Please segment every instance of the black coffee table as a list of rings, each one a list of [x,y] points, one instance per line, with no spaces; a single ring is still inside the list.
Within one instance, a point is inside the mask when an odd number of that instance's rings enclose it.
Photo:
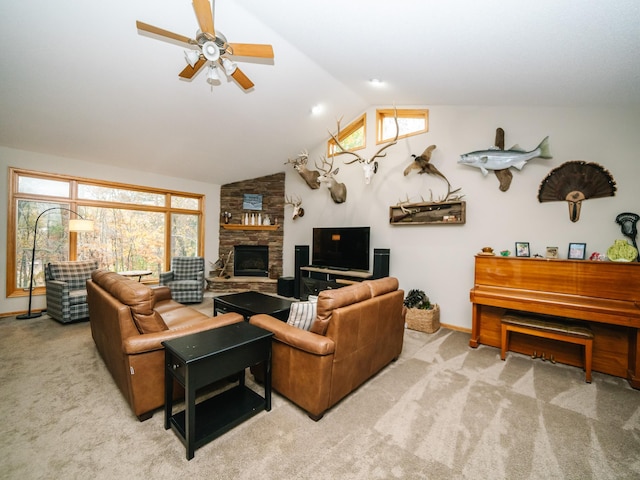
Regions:
[[[164,429],[172,428],[186,448],[187,460],[193,459],[195,449],[216,438],[242,422],[263,410],[271,411],[271,357],[272,333],[245,321],[161,342],[165,348],[165,412]],[[238,385],[196,404],[196,397],[198,390],[219,380],[229,378],[239,372]],[[263,365],[264,385],[264,397],[245,386],[245,369],[259,364]],[[173,412],[173,384],[174,380],[185,388],[185,407],[179,412]]]
[[[213,315],[220,313],[235,312],[243,315],[247,322],[252,315],[259,314],[268,314],[283,321],[287,321],[289,315],[290,307],[293,301],[253,291],[224,295],[214,297]]]

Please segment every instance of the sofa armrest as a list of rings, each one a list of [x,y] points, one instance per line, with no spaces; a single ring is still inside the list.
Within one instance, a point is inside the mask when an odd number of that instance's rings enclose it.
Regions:
[[[70,317],[70,290],[69,285],[66,281],[52,280],[46,280],[45,284],[46,288],[46,297],[47,311],[51,317],[60,321],[69,321]]]
[[[56,296],[60,298],[64,296],[68,297],[70,288],[68,283],[63,281],[55,280],[47,280],[45,283],[47,293],[55,297]]]
[[[162,301],[171,300],[172,298],[171,290],[168,286],[160,285],[155,286],[150,287],[152,288],[156,304]]]
[[[144,353],[156,350],[160,350],[164,348],[162,342],[168,340],[199,332],[208,330],[239,322],[244,321],[244,317],[236,313],[228,313],[214,317],[210,317],[198,323],[179,328],[146,334],[137,335],[124,339],[122,346],[124,353],[128,355]]]
[[[333,354],[335,350],[335,344],[333,340],[327,337],[295,327],[264,313],[250,317],[250,323],[270,331],[274,334],[277,340],[290,346],[315,355],[324,356]]]
[[[164,285],[174,279],[174,275],[173,271],[170,270],[166,272],[159,272],[159,283],[160,285]]]

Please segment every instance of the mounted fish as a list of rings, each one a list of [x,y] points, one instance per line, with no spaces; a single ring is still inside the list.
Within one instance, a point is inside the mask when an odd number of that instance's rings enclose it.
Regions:
[[[538,194],[538,202],[559,201],[568,201],[569,213],[571,222],[577,222],[579,219],[582,201],[587,199],[614,196],[617,188],[616,183],[611,174],[599,164],[593,162],[577,161],[569,161],[552,170],[541,183]]]
[[[509,168],[499,170],[494,170],[494,175],[498,178],[499,182],[499,189],[504,192],[505,192],[509,189],[513,176]],[[495,146],[501,150],[504,150],[505,146],[504,131],[502,128],[496,128]]]
[[[528,161],[536,158],[551,159],[548,141],[548,137],[545,137],[535,149],[530,151],[525,151],[516,145],[508,150],[492,149],[476,151],[461,155],[459,163],[479,168],[486,177],[488,170],[502,170],[507,168],[514,167],[520,170],[525,166]]]

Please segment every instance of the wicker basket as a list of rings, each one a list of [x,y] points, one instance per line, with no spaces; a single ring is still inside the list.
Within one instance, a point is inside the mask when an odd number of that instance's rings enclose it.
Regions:
[[[406,320],[407,328],[428,333],[435,333],[440,327],[440,310],[439,305],[434,304],[432,309],[427,310],[412,308],[408,308],[405,319]]]

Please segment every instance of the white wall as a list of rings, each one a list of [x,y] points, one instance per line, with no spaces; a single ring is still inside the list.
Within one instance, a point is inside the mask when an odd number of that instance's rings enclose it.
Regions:
[[[398,277],[402,289],[419,288],[425,290],[432,300],[441,304],[441,322],[464,328],[471,328],[471,309],[469,291],[473,284],[474,255],[484,246],[491,246],[496,251],[507,249],[513,252],[515,241],[530,242],[531,254],[544,254],[547,246],[558,246],[561,258],[566,258],[569,242],[587,243],[587,257],[594,251],[604,253],[616,238],[624,238],[615,222],[616,215],[625,211],[640,213],[640,109],[619,110],[597,109],[487,107],[432,107],[416,105],[410,107],[430,109],[429,132],[402,140],[387,150],[388,156],[380,161],[380,168],[369,186],[364,185],[362,170],[357,164],[347,165],[338,157],[334,166],[341,166],[337,178],[348,187],[347,202],[334,205],[326,188],[311,191],[292,168],[287,171],[285,187],[287,195],[298,194],[302,197],[305,216],[292,221],[289,207],[285,209],[284,274],[293,276],[294,245],[310,245],[313,226],[372,226],[372,248],[391,248],[390,275]],[[467,220],[465,225],[391,226],[388,221],[389,207],[407,196],[413,201],[428,200],[431,190],[436,198],[446,193],[446,184],[437,177],[413,173],[405,178],[402,171],[412,161],[411,154],[420,154],[430,144],[438,145],[430,160],[449,180],[454,188],[461,187],[467,209]],[[550,170],[570,160],[583,160],[600,164],[610,171],[618,185],[615,197],[588,200],[583,203],[580,219],[576,224],[569,221],[567,202],[538,203],[537,196],[539,185]],[[534,149],[545,136],[550,136],[551,160],[533,159],[520,171],[512,169],[513,179],[508,192],[500,192],[494,173],[484,177],[478,169],[456,163],[460,154],[493,146],[497,127],[505,129],[505,142],[507,149],[516,143],[527,150]],[[375,145],[375,107],[367,111],[367,148],[362,155],[368,157],[380,148]],[[324,145],[310,154],[310,164],[324,153]],[[333,128],[335,121],[327,119],[327,128]]]
[[[154,187],[194,193],[205,194],[205,227],[206,231],[205,248],[205,261],[213,261],[217,260],[218,239],[220,186],[216,185],[158,175],[147,172],[117,168],[70,159],[0,147],[0,185],[8,186],[8,168],[13,167],[60,174],[67,174],[92,179],[99,179],[129,184]],[[0,221],[0,236],[2,259],[0,266],[1,291],[0,298],[0,314],[27,311],[27,297],[6,298],[6,268],[7,222],[7,194],[0,196],[0,211],[3,215]],[[34,296],[32,309],[38,310],[45,307],[45,296]]]
[[[640,213],[640,109],[617,110],[593,109],[487,107],[433,107],[414,105],[409,107],[430,109],[429,132],[400,141],[388,150],[388,156],[380,161],[380,169],[369,186],[365,186],[359,165],[345,165],[338,158],[334,166],[341,166],[337,178],[348,186],[347,202],[340,205],[334,204],[326,190],[311,190],[289,166],[285,186],[287,195],[300,194],[306,215],[293,222],[290,218],[291,207],[286,207],[283,275],[293,276],[294,248],[297,244],[310,245],[313,226],[372,226],[372,248],[391,248],[390,275],[398,277],[402,289],[421,288],[442,308],[442,322],[464,328],[472,326],[469,290],[473,285],[473,256],[484,246],[513,251],[515,241],[530,242],[532,254],[544,254],[546,246],[558,246],[564,259],[569,242],[586,242],[588,256],[594,251],[603,252],[618,238],[624,238],[614,220],[617,214],[626,211]],[[9,166],[206,194],[206,236],[205,255],[208,260],[216,260],[218,241],[219,185],[213,185],[0,147],[0,182],[7,186],[7,171]],[[447,176],[454,187],[461,187],[467,203],[466,225],[392,226],[388,223],[389,207],[408,195],[413,201],[429,197],[429,189],[437,197],[444,194],[446,184],[436,177],[413,174],[404,178],[402,171],[412,161],[411,154],[419,154],[430,144],[438,145],[430,161]],[[593,161],[607,168],[616,180],[618,189],[615,197],[584,201],[579,223],[570,222],[566,202],[538,203],[537,196],[539,184],[550,170],[569,160]],[[504,128],[507,148],[516,143],[528,150],[533,149],[546,135],[550,136],[551,160],[533,160],[521,171],[513,170],[513,181],[508,192],[500,192],[494,174],[483,177],[479,170],[456,163],[460,154],[492,146],[498,126]],[[7,299],[5,290],[6,264],[0,260],[0,278],[2,282],[0,313],[26,311],[26,297]],[[373,108],[367,111],[368,146],[362,155],[369,156],[379,148],[374,144],[375,112]],[[6,251],[6,194],[0,197],[2,256]],[[310,163],[324,154],[324,145],[311,152]],[[34,300],[34,309],[44,308],[44,297]],[[326,129],[334,128],[335,119],[326,119]]]

